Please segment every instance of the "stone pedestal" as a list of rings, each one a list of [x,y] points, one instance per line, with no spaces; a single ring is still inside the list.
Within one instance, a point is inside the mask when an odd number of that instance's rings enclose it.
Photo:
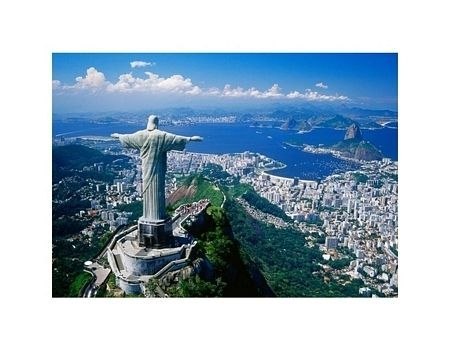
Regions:
[[[171,217],[164,220],[152,220],[142,217],[138,221],[138,241],[140,246],[147,248],[156,248],[156,249],[172,247],[173,243],[172,224]]]

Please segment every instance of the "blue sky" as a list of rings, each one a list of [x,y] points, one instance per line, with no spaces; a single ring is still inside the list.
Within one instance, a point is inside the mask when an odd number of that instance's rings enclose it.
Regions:
[[[384,108],[397,110],[397,54],[262,54],[258,53],[242,54],[183,54],[179,53],[165,54],[133,54],[113,53],[89,54],[55,53],[53,57],[53,107],[55,112],[127,110],[184,106],[190,107],[241,106],[257,107],[270,103],[342,103],[369,108]]]

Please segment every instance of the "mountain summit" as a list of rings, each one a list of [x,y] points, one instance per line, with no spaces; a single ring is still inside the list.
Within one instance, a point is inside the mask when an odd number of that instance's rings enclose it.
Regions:
[[[352,140],[359,141],[363,140],[361,131],[359,127],[356,123],[353,123],[347,130],[345,135],[344,140]]]

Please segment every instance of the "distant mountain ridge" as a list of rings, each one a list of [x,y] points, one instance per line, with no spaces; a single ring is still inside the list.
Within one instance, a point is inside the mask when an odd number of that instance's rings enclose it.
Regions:
[[[386,110],[376,110],[356,108],[351,108],[343,107],[331,109],[323,108],[314,108],[300,108],[278,109],[268,115],[274,122],[274,127],[278,126],[283,130],[298,130],[302,132],[307,132],[316,127],[325,128],[342,129],[346,129],[353,124],[358,124],[358,126],[367,129],[380,129],[384,127],[397,127],[397,112]],[[246,114],[247,120],[249,119],[249,114]]]
[[[321,127],[325,127],[337,129],[344,129],[354,124],[353,120],[338,114],[339,115],[336,115],[332,118],[318,123],[317,126]]]
[[[374,116],[395,117],[397,117],[399,112],[385,109],[366,109],[355,107],[345,107],[341,109],[338,108],[338,109],[342,115],[343,114],[348,117],[353,117]]]
[[[190,107],[180,107],[149,109],[144,110],[83,112],[77,113],[71,112],[61,113],[57,112],[53,113],[53,120],[77,119],[88,120],[104,119],[109,117],[119,120],[129,119],[130,118],[134,120],[142,118],[150,114],[155,114],[159,115],[163,118],[170,118],[181,119],[192,116],[207,115],[213,117],[222,117],[228,115],[235,115],[239,121],[248,122],[254,121],[252,118],[263,115],[280,121],[292,118],[299,120],[307,120],[311,123],[310,118],[324,120],[338,115],[359,121],[376,117],[394,119],[398,118],[398,112],[386,109],[366,109],[357,107],[353,107],[345,104],[336,105],[325,103],[303,103],[299,105],[292,105],[285,103],[278,103],[262,107],[231,107],[227,108],[209,107],[198,108]]]
[[[116,160],[120,159],[128,161],[128,157],[124,155],[114,155],[104,154],[99,151],[98,150],[81,145],[73,144],[74,145],[69,145],[53,147],[52,154],[52,161],[53,167],[59,167],[63,168],[68,167],[75,169],[81,169],[85,166],[103,162],[105,164],[109,164]]]

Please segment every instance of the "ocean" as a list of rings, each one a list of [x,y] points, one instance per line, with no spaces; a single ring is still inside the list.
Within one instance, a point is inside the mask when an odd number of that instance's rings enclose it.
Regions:
[[[234,123],[236,124],[202,124],[171,126],[163,126],[159,128],[165,131],[187,136],[199,135],[204,138],[204,142],[190,142],[185,150],[196,152],[221,154],[247,151],[260,153],[287,164],[285,168],[270,172],[276,175],[290,177],[297,177],[308,180],[319,180],[331,174],[357,169],[359,165],[355,162],[338,159],[328,154],[311,154],[292,147],[286,146],[283,142],[293,142],[317,145],[321,144],[332,145],[344,139],[345,130],[337,130],[325,128],[314,129],[308,133],[300,134],[291,130],[286,131],[275,128],[256,128],[246,124]],[[59,136],[73,137],[82,136],[108,136],[112,133],[131,133],[144,128],[146,124],[140,125],[121,123],[113,123],[97,124],[81,120],[69,121],[53,120],[52,137]],[[385,156],[394,160],[398,160],[398,130],[391,128],[384,128],[373,130],[362,130],[363,138],[369,141],[382,151]]]

